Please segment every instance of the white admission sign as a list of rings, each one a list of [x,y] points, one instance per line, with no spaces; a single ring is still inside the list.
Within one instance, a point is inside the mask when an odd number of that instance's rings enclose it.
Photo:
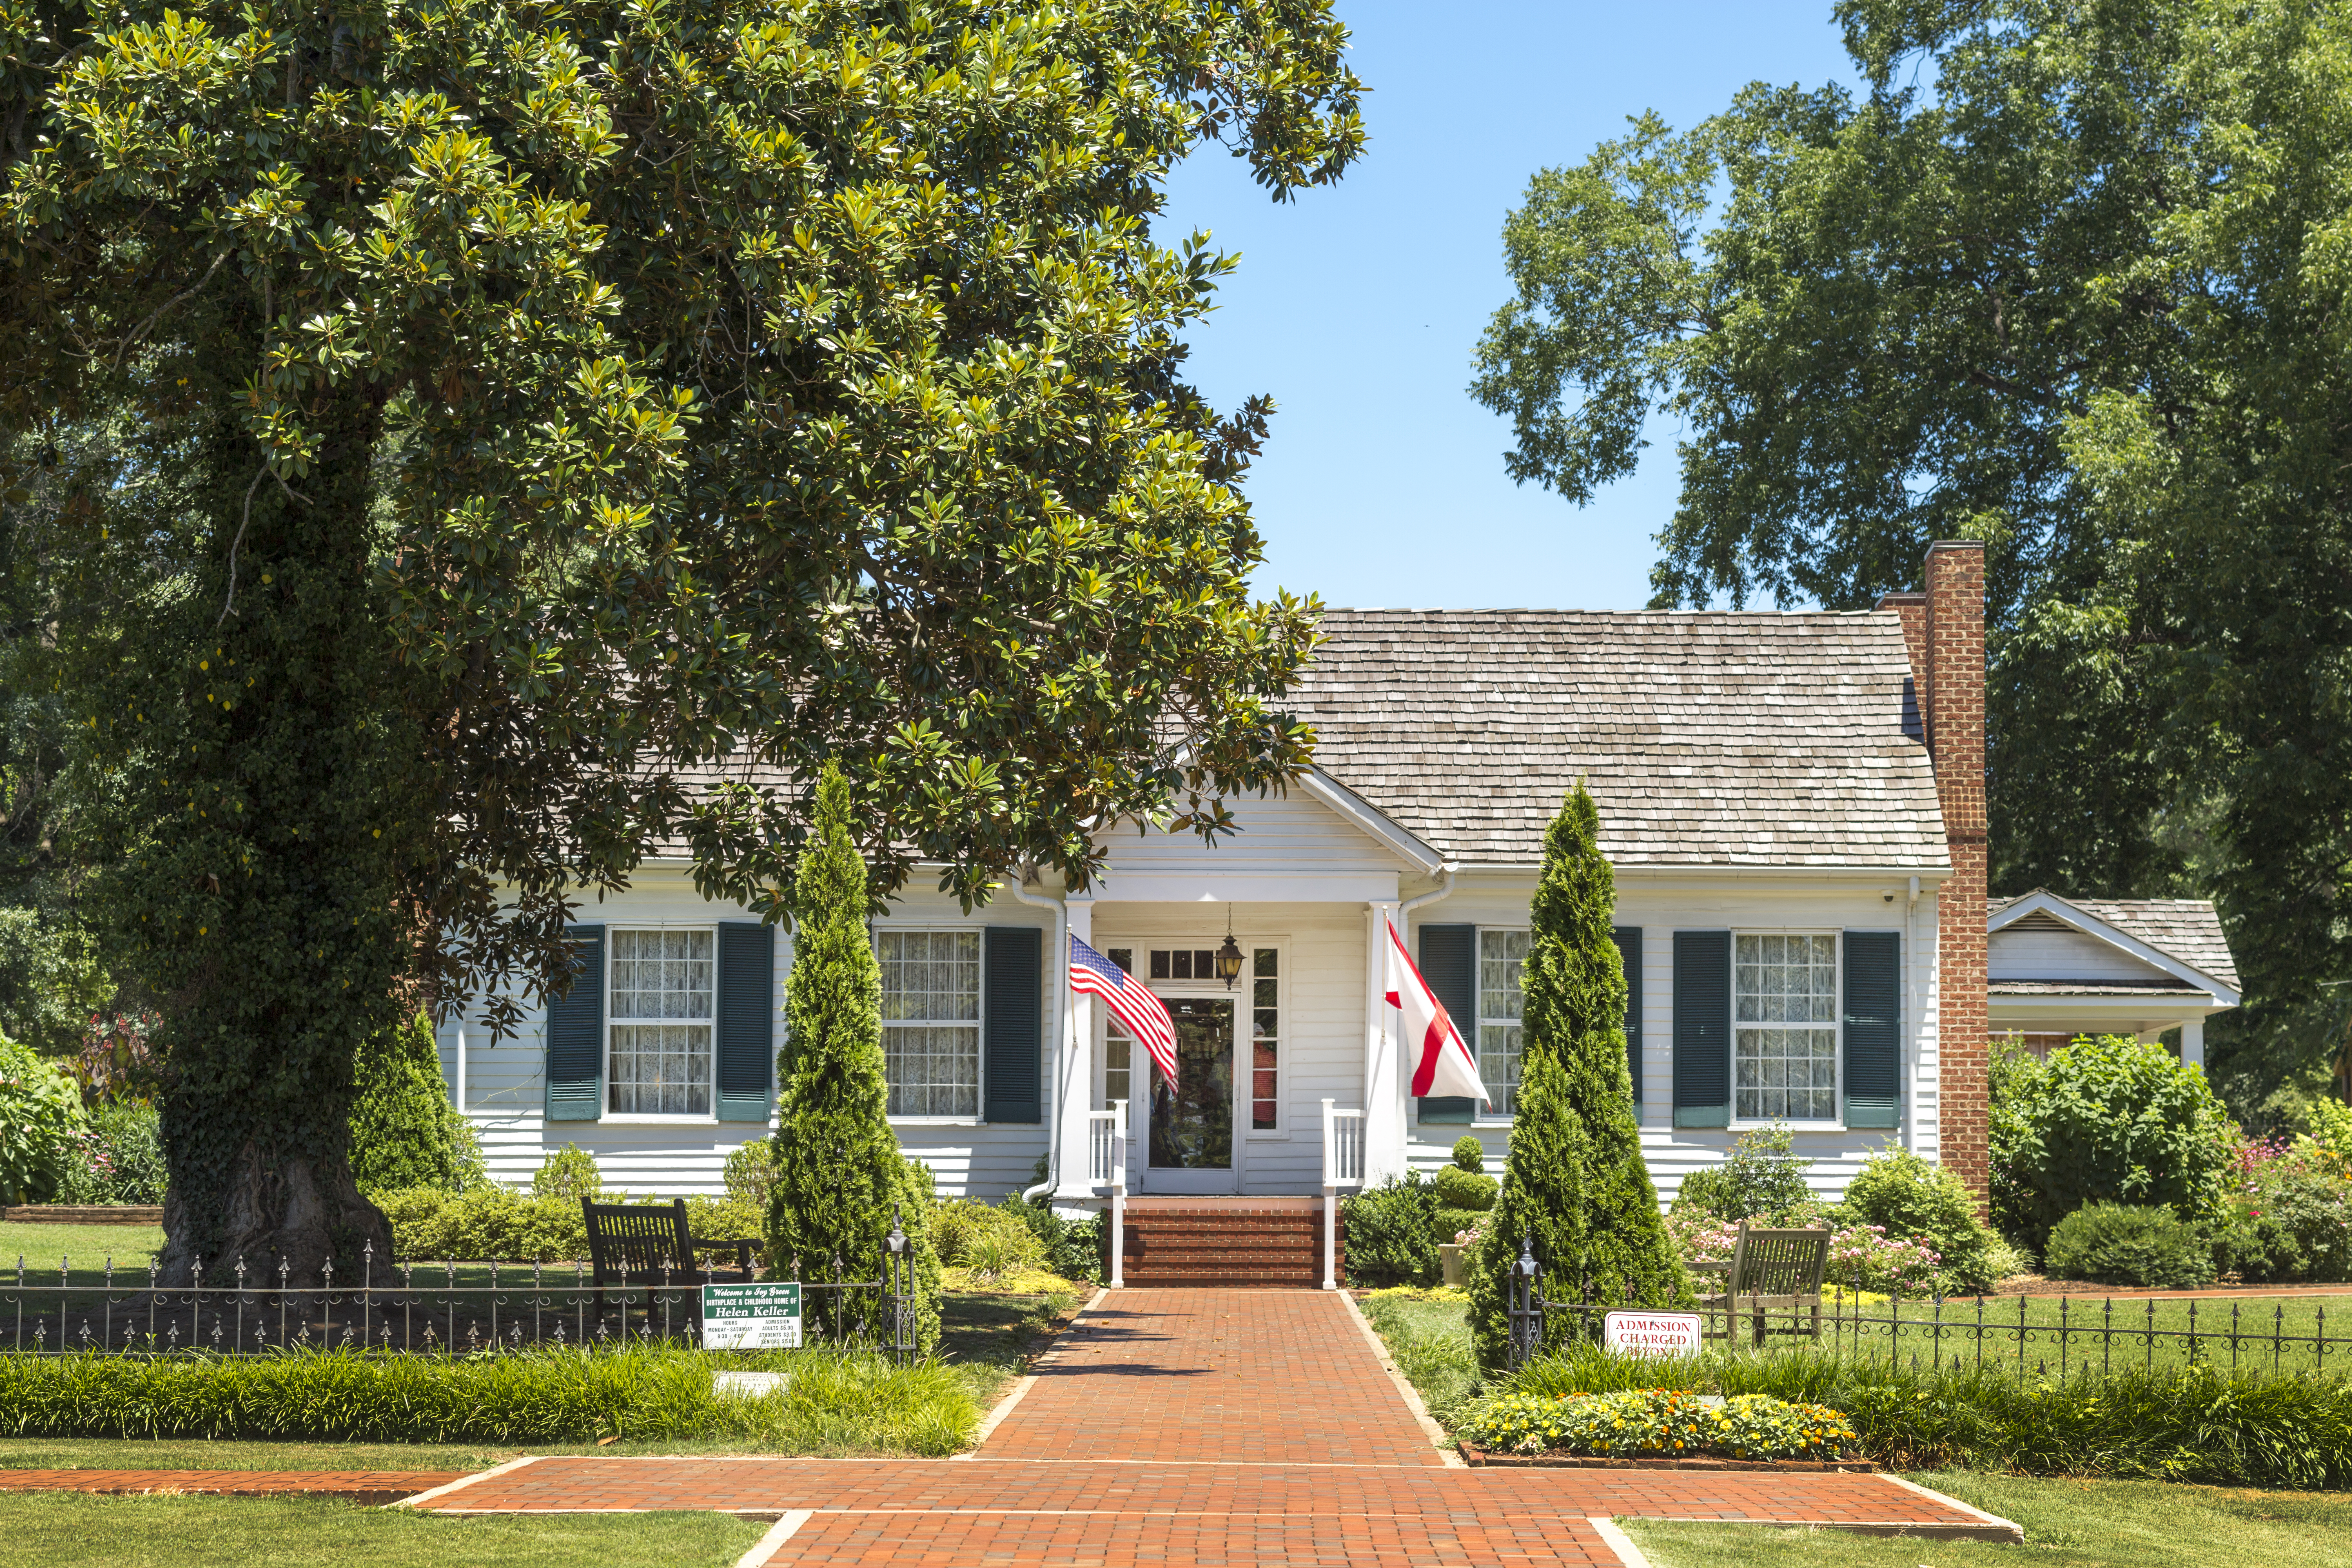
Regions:
[[[801,1284],[790,1283],[712,1284],[702,1287],[702,1345],[708,1349],[766,1349],[800,1348],[802,1342]]]
[[[1612,1352],[1640,1356],[1671,1357],[1699,1354],[1702,1347],[1702,1321],[1699,1314],[1693,1312],[1618,1310],[1606,1313],[1604,1323],[1604,1347]]]

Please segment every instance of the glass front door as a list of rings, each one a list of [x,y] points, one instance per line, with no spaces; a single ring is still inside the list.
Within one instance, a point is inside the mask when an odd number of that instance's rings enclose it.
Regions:
[[[1176,1034],[1178,1075],[1173,1084],[1154,1065],[1150,1115],[1148,1189],[1162,1193],[1218,1193],[1234,1191],[1234,1049],[1235,1003],[1230,998],[1170,997],[1165,1000]]]

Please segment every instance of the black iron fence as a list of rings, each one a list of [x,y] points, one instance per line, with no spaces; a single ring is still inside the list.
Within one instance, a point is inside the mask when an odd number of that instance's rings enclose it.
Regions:
[[[372,1244],[363,1248],[357,1280],[344,1279],[328,1263],[314,1284],[295,1280],[284,1263],[269,1277],[240,1261],[227,1271],[196,1271],[185,1286],[156,1286],[153,1267],[119,1272],[112,1258],[79,1272],[62,1257],[53,1283],[18,1257],[12,1282],[0,1276],[0,1316],[14,1352],[29,1354],[98,1353],[140,1356],[270,1353],[312,1347],[439,1356],[562,1347],[604,1348],[658,1343],[692,1347],[702,1344],[704,1270],[667,1267],[649,1272],[610,1269],[600,1283],[589,1265],[377,1264]],[[796,1256],[789,1271],[761,1282],[799,1286],[803,1349],[835,1352],[878,1351],[908,1361],[915,1351],[912,1249],[896,1223],[883,1244],[881,1279],[848,1279],[837,1251],[812,1279]]]
[[[1816,1305],[1762,1297],[1703,1298],[1696,1311],[1708,1349],[1750,1351],[1796,1346],[1856,1362],[2038,1377],[2185,1364],[2225,1370],[2352,1374],[2352,1300],[2315,1296],[2242,1300],[2077,1296],[1944,1299],[1864,1304],[1830,1293]],[[1519,1366],[1546,1342],[1556,1314],[1573,1318],[1573,1339],[1601,1343],[1607,1313],[1637,1307],[1630,1297],[1616,1303],[1596,1300],[1589,1279],[1573,1300],[1543,1296],[1543,1270],[1525,1246],[1507,1291],[1512,1366]]]

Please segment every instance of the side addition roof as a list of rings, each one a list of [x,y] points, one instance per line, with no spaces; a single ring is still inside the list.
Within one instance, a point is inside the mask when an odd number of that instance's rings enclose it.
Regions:
[[[1988,900],[1988,931],[2026,931],[2056,925],[2114,941],[2127,951],[2136,946],[2147,950],[2140,955],[2176,973],[2185,970],[2225,987],[2233,1005],[2242,984],[2213,902],[2202,900],[2111,900],[2065,899],[2039,889],[2021,896]],[[1998,983],[2014,988],[2018,981]]]
[[[1583,776],[1600,805],[1602,849],[1620,867],[1948,868],[1933,771],[1922,742],[1900,623],[1892,612],[1819,613],[1331,610],[1323,618],[1324,641],[1289,706],[1318,729],[1318,763],[1400,827],[1459,863],[1524,863],[1539,859],[1542,834],[1565,792]]]

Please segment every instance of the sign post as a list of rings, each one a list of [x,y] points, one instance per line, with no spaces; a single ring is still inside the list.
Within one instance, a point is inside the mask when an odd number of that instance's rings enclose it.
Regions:
[[[707,1349],[794,1349],[802,1347],[802,1286],[795,1282],[708,1285],[702,1287],[702,1346]]]
[[[1696,1356],[1702,1349],[1702,1320],[1698,1312],[1612,1310],[1604,1318],[1604,1347],[1613,1353],[1654,1357]]]

